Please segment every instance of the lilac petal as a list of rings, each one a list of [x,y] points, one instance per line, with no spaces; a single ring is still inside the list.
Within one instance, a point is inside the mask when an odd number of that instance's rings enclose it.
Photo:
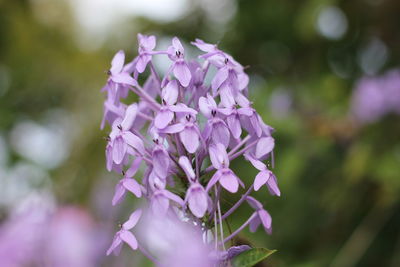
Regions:
[[[123,186],[128,190],[133,193],[136,197],[140,198],[142,196],[142,192],[139,183],[134,179],[128,178],[124,178],[126,179],[123,179]]]
[[[163,129],[159,131],[162,133],[164,133],[171,134],[180,132],[186,127],[183,124],[179,123],[171,125],[170,125]]]
[[[136,225],[140,218],[142,214],[142,210],[140,209],[138,209],[132,213],[129,218],[128,221],[125,222],[122,227],[123,227],[124,230],[129,230],[133,228]]]
[[[258,115],[254,114],[252,114],[254,115],[250,117],[250,121],[252,125],[252,126],[256,133],[258,137],[260,137],[262,133],[262,131],[259,120]]]
[[[202,218],[207,210],[208,205],[207,194],[203,188],[199,185],[198,187],[192,188],[192,190],[189,189],[188,203],[191,211],[196,217],[201,218]]]
[[[221,178],[220,176],[219,182],[223,188],[232,193],[236,193],[238,190],[239,185],[238,178],[234,175],[232,171],[228,171],[230,172],[226,172],[222,173]]]
[[[163,129],[172,121],[174,117],[174,113],[171,110],[167,109],[161,109],[155,118],[154,125],[159,129]]]
[[[256,210],[263,209],[263,205],[257,200],[254,198],[250,196],[248,196],[247,195],[246,200],[251,207]]]
[[[123,160],[127,150],[127,145],[122,137],[123,136],[118,136],[114,139],[113,146],[113,159],[116,164],[120,164]]]
[[[173,201],[181,205],[182,206],[184,205],[184,201],[178,196],[167,190],[163,190],[163,192],[164,196]]]
[[[179,159],[179,164],[182,168],[189,179],[190,182],[190,180],[195,178],[195,174],[191,164],[189,160],[186,156],[181,156]]]
[[[238,113],[241,115],[248,116],[248,117],[252,116],[254,111],[253,110],[252,108],[246,107],[244,108],[240,108],[238,109]]]
[[[203,40],[199,39],[195,39],[195,42],[191,42],[191,44],[196,46],[196,47],[204,52],[210,52],[215,50],[216,49],[216,45],[212,44],[205,43]]]
[[[266,170],[266,165],[262,162],[258,160],[247,154],[246,153],[245,158],[250,161],[253,166],[259,170],[262,171]]]
[[[153,169],[157,175],[161,178],[166,178],[168,173],[170,162],[169,156],[167,151],[165,149],[161,148],[158,148],[154,149],[152,154],[153,162]]]
[[[206,189],[207,193],[211,188],[211,187],[215,185],[219,180],[222,174],[220,170],[218,170],[212,177],[208,183]]]
[[[138,56],[136,64],[136,69],[139,73],[143,73],[146,68],[147,64],[150,62],[151,58],[151,56],[146,54],[142,54]]]
[[[125,58],[125,56],[124,51],[121,50],[117,52],[112,60],[111,64],[111,68],[110,70],[112,74],[116,74],[120,72],[121,72],[122,69],[124,64]]]
[[[168,210],[169,206],[169,200],[165,196],[161,194],[156,194],[158,195],[154,195],[151,201],[151,206],[152,210],[155,215],[161,215],[161,216],[166,214]]]
[[[257,211],[257,212],[262,224],[263,224],[264,228],[269,229],[271,227],[272,219],[270,215],[266,210],[262,209],[260,210]]]
[[[186,105],[182,103],[178,103],[177,105],[170,106],[170,110],[177,113],[189,113],[195,115],[198,113],[197,111],[191,108],[186,106]]]
[[[112,200],[112,205],[114,206],[119,203],[121,199],[124,195],[126,191],[124,187],[122,185],[120,181],[116,186],[115,189],[115,193]]]
[[[179,86],[176,80],[173,80],[169,82],[163,90],[162,93],[162,97],[165,102],[169,105],[173,105],[177,102],[179,91]]]
[[[219,88],[220,88],[221,84],[227,80],[229,74],[229,70],[225,67],[222,67],[224,68],[219,69],[216,74],[212,81],[211,86],[212,84],[212,89],[215,90]]]
[[[238,83],[238,88],[241,92],[244,88],[246,88],[249,82],[249,79],[248,75],[243,72],[244,73],[239,73],[238,76],[239,85]]]
[[[225,84],[223,84],[219,90],[220,97],[222,106],[229,108],[232,107],[236,104],[231,88]]]
[[[136,157],[131,166],[126,172],[126,177],[129,177],[130,178],[134,176],[138,170],[142,161],[142,158],[140,157]]]
[[[181,62],[175,62],[173,72],[175,76],[179,81],[183,87],[187,87],[189,84],[191,80],[191,74],[189,69],[187,65],[184,61],[179,61]]]
[[[260,171],[255,178],[254,183],[254,190],[257,191],[259,190],[262,185],[266,184],[266,183],[270,177],[270,173],[266,171]]]
[[[106,167],[108,171],[111,171],[113,166],[113,149],[111,145],[107,145],[106,150]]]
[[[274,139],[271,137],[262,137],[258,142],[256,146],[256,150],[255,154],[256,158],[260,158],[269,153],[273,150],[274,146]]]
[[[277,179],[276,179],[275,175],[272,175],[272,176],[268,181],[267,185],[269,190],[272,195],[275,195],[280,196],[281,194],[280,190],[277,183]]]
[[[132,126],[137,114],[138,108],[137,104],[135,103],[131,105],[126,109],[125,114],[124,120],[122,121],[121,125],[124,130],[129,130]]]
[[[186,150],[190,153],[195,153],[197,149],[199,146],[199,137],[197,133],[193,127],[185,127],[184,130],[179,133],[180,140],[181,140]]]
[[[199,108],[202,114],[204,114],[205,117],[210,118],[211,116],[211,110],[212,110],[208,102],[207,98],[203,97],[200,97],[198,102]]]
[[[137,151],[142,155],[145,153],[145,150],[143,142],[140,138],[131,132],[125,131],[123,134],[123,138],[128,145],[129,145]]]
[[[247,245],[242,245],[238,246],[234,246],[229,248],[227,252],[228,254],[227,259],[232,259],[243,252],[248,250],[252,248],[251,247]]]
[[[134,250],[136,250],[138,248],[138,244],[136,239],[134,235],[129,231],[122,231],[120,235],[120,238],[126,243]]]
[[[108,255],[109,255],[115,250],[117,251],[117,247],[121,246],[122,242],[121,237],[120,239],[119,234],[118,232],[115,236],[111,245],[107,251],[106,253],[108,257]],[[117,254],[119,253],[115,253]]]
[[[180,41],[177,37],[174,37],[172,40],[172,44],[175,49],[183,53],[184,51],[184,49]]]
[[[259,217],[257,216],[250,222],[249,229],[250,227],[250,232],[254,233],[257,229],[258,227],[261,223],[261,221]]]
[[[232,115],[227,117],[227,122],[229,129],[230,129],[233,136],[236,139],[240,138],[242,131],[239,118],[236,115]]]
[[[220,169],[224,166],[228,167],[229,165],[229,158],[226,152],[226,150],[224,146],[222,144],[218,143],[218,144],[210,146],[209,151],[210,159],[212,164],[216,169]]]
[[[127,84],[127,85],[136,86],[137,84],[136,80],[132,78],[129,74],[124,72],[125,73],[120,73],[112,76],[112,80],[116,83]]]
[[[213,124],[214,127],[212,131],[212,138],[213,142],[217,144],[219,143],[223,144],[225,148],[227,148],[229,144],[230,140],[230,134],[229,130],[223,122],[224,121],[221,121]]]

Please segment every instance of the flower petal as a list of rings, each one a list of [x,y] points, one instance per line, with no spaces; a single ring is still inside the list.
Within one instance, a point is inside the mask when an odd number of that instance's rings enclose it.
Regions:
[[[124,64],[125,59],[125,55],[123,50],[121,50],[117,52],[112,60],[111,64],[111,68],[110,70],[112,74],[116,74],[120,72],[121,72],[122,69]]]
[[[118,135],[114,140],[113,145],[113,159],[116,164],[120,164],[123,160],[125,156],[127,149],[127,145],[122,137],[122,136]]]
[[[174,67],[173,72],[175,76],[179,81],[183,87],[187,87],[189,84],[191,80],[191,74],[190,70],[187,65],[184,61],[178,61],[173,64],[175,64]]]
[[[119,234],[118,232],[115,236],[111,245],[107,251],[107,253],[106,251],[107,256],[111,254],[114,250],[115,251],[117,252],[118,250],[117,248],[121,246],[122,242],[121,237],[120,239]],[[118,255],[120,253],[114,253]]]
[[[230,134],[229,130],[223,121],[222,120],[213,124],[213,128],[212,132],[211,137],[214,143],[216,144],[220,143],[224,145],[225,148],[227,148],[229,144],[230,140]]]
[[[137,84],[136,80],[131,77],[128,73],[124,72],[112,76],[112,80],[116,83],[125,84],[133,86],[136,86]]]
[[[121,125],[124,130],[128,130],[132,127],[133,123],[136,118],[138,107],[136,103],[133,104],[127,107],[124,118],[121,124]]]
[[[138,248],[138,244],[136,239],[134,235],[129,231],[122,231],[120,235],[120,238],[126,243],[134,250],[136,250]]]
[[[258,227],[261,223],[261,221],[258,216],[254,216],[256,217],[252,220],[251,221],[249,226],[250,230],[250,232],[254,233],[257,229]]]
[[[215,185],[219,180],[221,176],[221,172],[219,169],[212,177],[208,183],[206,189],[207,193],[211,188],[211,187]]]
[[[154,194],[151,200],[151,208],[154,214],[162,216],[166,214],[168,210],[169,206],[169,199],[167,198],[162,194]]]
[[[232,116],[228,116],[226,120],[229,128],[231,132],[233,137],[236,139],[240,138],[242,131],[239,118],[235,115],[230,115]]]
[[[142,161],[142,158],[140,157],[136,157],[131,166],[126,172],[126,177],[130,178],[134,176],[138,170]]]
[[[122,185],[120,181],[116,186],[115,188],[115,192],[112,201],[112,205],[114,206],[119,203],[121,199],[124,195],[126,190],[125,189]]]
[[[169,105],[173,105],[177,102],[179,91],[179,86],[177,81],[175,80],[171,80],[162,91],[162,99]]]
[[[161,133],[165,133],[170,134],[181,132],[185,127],[183,124],[179,123],[171,125],[170,125],[165,128],[160,130]]]
[[[151,59],[151,55],[145,54],[140,54],[137,59],[136,65],[136,69],[139,73],[143,73],[146,68],[147,64],[149,63]]]
[[[135,179],[130,178],[126,178],[124,179],[123,180],[123,186],[128,190],[133,193],[136,197],[140,198],[142,195],[142,193],[141,188],[139,184]]]
[[[280,190],[277,183],[277,179],[276,179],[275,175],[271,175],[270,180],[269,178],[267,185],[269,190],[271,194],[271,195],[275,195],[280,196],[281,194]]]
[[[266,183],[270,177],[270,175],[269,171],[260,171],[256,176],[254,182],[254,190],[257,191],[259,190],[262,185],[266,184]]]
[[[179,164],[182,168],[189,179],[189,182],[190,180],[195,178],[195,174],[191,164],[189,160],[186,156],[181,156],[179,159]]]
[[[203,188],[199,185],[195,186],[191,189],[189,189],[188,194],[189,194],[188,199],[189,208],[194,215],[199,218],[202,218],[207,210],[208,204],[207,194]]]
[[[167,109],[161,109],[155,118],[154,125],[159,129],[163,129],[172,121],[174,117],[174,113],[171,110]]]
[[[224,82],[228,79],[229,71],[227,67],[223,67],[218,70],[213,79],[211,85],[212,85],[212,89],[214,90],[219,89],[223,82]]]
[[[152,153],[153,163],[153,169],[156,174],[161,178],[166,178],[168,173],[170,163],[170,159],[168,153],[165,149],[160,146],[154,149]]]
[[[126,143],[132,147],[142,155],[145,153],[145,150],[143,142],[140,138],[131,132],[126,131],[123,133],[123,137]]]
[[[224,188],[230,192],[232,193],[236,193],[238,190],[239,184],[238,179],[235,174],[231,171],[225,171],[227,172],[223,172],[219,180],[219,182],[223,188]]]
[[[256,146],[256,150],[255,154],[256,158],[260,158],[269,153],[273,150],[274,146],[274,139],[271,137],[262,137],[258,142]]]
[[[132,213],[129,218],[128,221],[125,222],[122,227],[123,227],[124,230],[129,230],[133,228],[136,225],[140,218],[142,214],[142,210],[140,209],[138,209]]]
[[[263,224],[264,228],[268,229],[270,228],[272,223],[272,219],[270,215],[266,210],[262,209],[261,209],[257,211],[257,212],[262,224]]]
[[[185,127],[179,134],[180,139],[182,142],[186,150],[190,153],[195,153],[197,149],[199,146],[199,137],[197,133],[193,127]]]

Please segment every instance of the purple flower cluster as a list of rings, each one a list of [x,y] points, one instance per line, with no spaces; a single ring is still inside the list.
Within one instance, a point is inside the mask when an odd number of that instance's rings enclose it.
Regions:
[[[375,122],[388,113],[400,114],[400,70],[397,69],[391,70],[381,76],[375,77],[363,77],[357,84],[354,90],[352,100],[352,112],[358,121],[362,123],[368,123]]]
[[[156,37],[138,34],[139,45],[138,56],[126,65],[124,52],[120,51],[113,57],[107,83],[103,90],[107,95],[104,105],[104,114],[102,129],[107,121],[111,126],[111,132],[107,138],[106,155],[107,169],[122,174],[122,178],[117,185],[112,203],[116,206],[129,191],[139,198],[144,198],[154,218],[174,216],[200,227],[204,234],[213,233],[216,249],[225,248],[224,244],[247,226],[254,232],[260,223],[267,232],[271,233],[271,218],[260,202],[249,196],[253,190],[258,191],[264,184],[271,194],[281,196],[276,177],[263,161],[273,159],[274,140],[271,135],[273,129],[265,124],[248,99],[248,76],[244,71],[244,67],[215,45],[206,43],[198,39],[191,43],[204,53],[199,56],[199,60],[186,61],[184,48],[178,38],[174,37],[170,46],[165,50],[156,51]],[[118,251],[124,241],[133,249],[141,249],[145,254],[150,255],[130,231],[140,219],[143,210],[135,210],[127,222],[123,224],[107,254]],[[246,200],[255,211],[243,225],[228,237],[224,237],[222,224],[224,220]],[[241,155],[259,171],[253,184],[245,185],[230,167],[230,162]],[[223,214],[220,207],[220,196],[222,188],[231,193],[237,193],[240,187],[247,187],[247,191],[236,204]],[[167,56],[172,62],[163,78],[157,73],[152,60],[154,56]],[[131,90],[138,96],[138,103],[123,103]],[[144,173],[140,181],[133,177],[142,166]],[[147,78],[143,85],[139,85],[139,77],[142,73]],[[215,75],[210,79],[213,70]]]

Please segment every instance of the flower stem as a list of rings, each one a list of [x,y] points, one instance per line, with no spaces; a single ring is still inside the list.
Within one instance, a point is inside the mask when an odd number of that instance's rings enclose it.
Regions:
[[[247,196],[251,193],[253,189],[253,185],[251,185],[248,190],[247,190],[245,194],[243,194],[241,198],[222,216],[222,220],[224,220],[236,210],[245,200]]]
[[[246,227],[247,227],[257,214],[255,213],[253,213],[247,221],[235,231],[230,235],[223,240],[223,243],[225,243],[232,239],[234,237],[238,234]]]

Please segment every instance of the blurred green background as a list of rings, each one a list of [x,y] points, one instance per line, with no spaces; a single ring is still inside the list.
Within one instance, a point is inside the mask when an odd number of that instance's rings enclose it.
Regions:
[[[250,78],[250,98],[266,123],[275,128],[275,171],[282,193],[281,198],[270,197],[265,188],[256,193],[273,217],[273,233],[270,237],[260,230],[255,235],[244,232],[238,242],[279,250],[263,265],[268,266],[400,266],[400,116],[390,112],[369,123],[359,121],[351,114],[353,89],[361,77],[379,75],[400,66],[400,2],[395,0],[366,0],[344,1],[322,0],[281,1],[261,0],[174,0],[116,0],[0,0],[0,221],[5,220],[16,203],[32,192],[46,190],[52,194],[59,205],[77,205],[90,211],[98,224],[111,226],[111,235],[123,213],[132,210],[133,197],[122,207],[111,209],[111,198],[118,175],[106,173],[104,152],[106,131],[100,131],[103,96],[100,91],[107,78],[105,73],[115,52],[122,48],[131,60],[136,54],[136,33],[156,34],[160,46],[165,47],[170,37],[177,36],[187,45],[197,37],[211,43],[216,43],[249,69]],[[244,181],[250,183],[256,174],[255,169],[237,159],[233,168]],[[246,206],[229,218],[233,227],[240,225],[251,213]],[[224,210],[236,197],[225,195]],[[105,259],[104,266],[132,266],[114,264],[112,259]]]

